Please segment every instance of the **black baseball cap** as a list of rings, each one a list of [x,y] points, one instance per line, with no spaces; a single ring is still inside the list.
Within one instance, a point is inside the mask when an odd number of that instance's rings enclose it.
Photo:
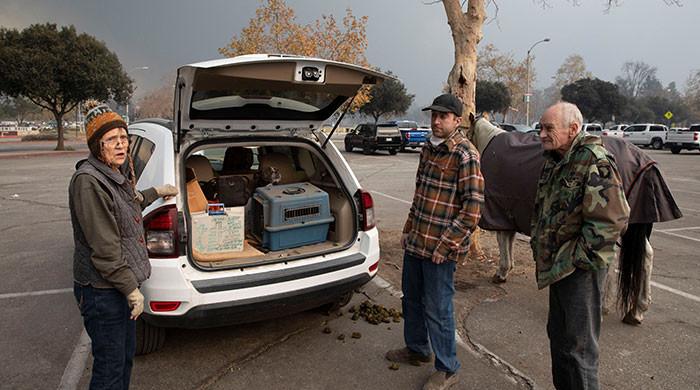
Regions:
[[[461,101],[455,96],[451,94],[442,94],[434,99],[431,106],[422,109],[422,111],[427,111],[429,110],[441,112],[451,112],[461,117],[462,115],[463,105]]]

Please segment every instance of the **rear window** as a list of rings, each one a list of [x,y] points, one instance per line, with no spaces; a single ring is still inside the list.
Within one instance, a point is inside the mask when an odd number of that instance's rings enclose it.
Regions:
[[[134,167],[134,172],[137,181],[138,181],[153,153],[155,146],[153,142],[137,135],[132,134],[130,137],[130,152]]]
[[[700,124],[698,125],[691,125],[688,130],[689,131],[700,131]]]

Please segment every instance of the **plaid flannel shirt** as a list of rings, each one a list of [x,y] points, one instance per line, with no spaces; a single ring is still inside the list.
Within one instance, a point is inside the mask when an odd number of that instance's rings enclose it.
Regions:
[[[416,188],[411,208],[403,232],[408,234],[405,250],[410,254],[420,258],[431,259],[435,252],[448,259],[459,262],[466,260],[471,234],[477,226],[480,216],[480,207],[484,200],[484,182],[480,169],[479,154],[475,147],[457,131],[436,147],[429,142],[422,149],[416,177]]]

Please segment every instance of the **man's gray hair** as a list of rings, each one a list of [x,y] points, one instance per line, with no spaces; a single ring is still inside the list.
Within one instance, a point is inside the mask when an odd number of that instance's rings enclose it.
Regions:
[[[576,105],[569,102],[560,101],[556,104],[560,107],[560,117],[562,122],[561,125],[568,128],[571,124],[576,123],[578,124],[578,128],[581,129],[583,123],[583,119],[582,114]]]

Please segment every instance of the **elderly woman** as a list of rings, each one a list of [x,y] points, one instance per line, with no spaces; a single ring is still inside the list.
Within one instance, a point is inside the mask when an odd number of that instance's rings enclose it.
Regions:
[[[177,194],[177,189],[170,184],[147,189],[140,192],[135,189],[135,178],[129,152],[129,138],[125,121],[107,106],[96,102],[87,102],[85,122],[86,133],[90,154],[87,160],[80,161],[70,183],[69,200],[75,247],[73,268],[74,274],[74,291],[84,323],[85,328],[91,339],[94,360],[90,389],[128,389],[135,348],[135,321],[143,311],[144,298],[138,288],[150,275],[151,268],[144,239],[144,231],[141,216],[142,209],[160,197],[168,198]]]

